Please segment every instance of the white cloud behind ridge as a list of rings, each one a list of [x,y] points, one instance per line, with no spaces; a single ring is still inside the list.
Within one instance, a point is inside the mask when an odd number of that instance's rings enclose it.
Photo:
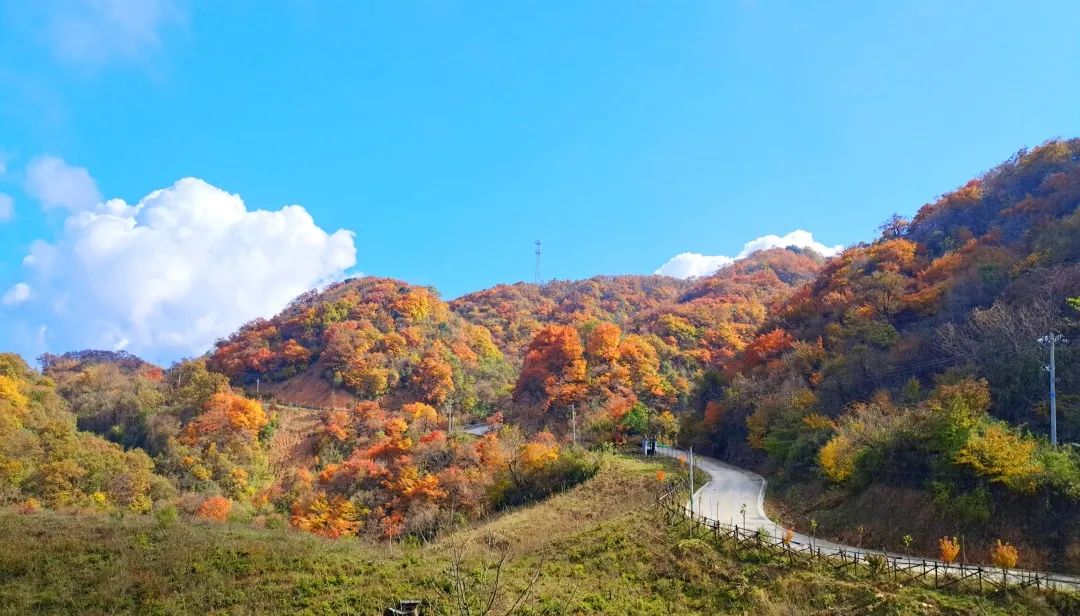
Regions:
[[[353,233],[342,229],[330,234],[320,228],[304,208],[293,204],[276,211],[249,210],[241,198],[195,178],[184,178],[166,188],[151,193],[132,206],[117,198],[69,214],[60,237],[54,243],[36,242],[23,262],[26,279],[6,292],[3,303],[20,312],[22,330],[47,327],[50,352],[89,348],[125,349],[158,361],[204,353],[217,340],[253,318],[273,316],[298,294],[344,276],[357,260]]]
[[[739,259],[744,258],[758,251],[781,247],[809,248],[827,257],[835,256],[843,250],[843,246],[839,245],[830,247],[814,240],[812,233],[799,229],[780,237],[772,234],[759,237],[745,244],[741,252],[734,257],[719,255],[712,256],[689,252],[681,253],[671,258],[653,273],[680,278],[690,278],[710,275]]]

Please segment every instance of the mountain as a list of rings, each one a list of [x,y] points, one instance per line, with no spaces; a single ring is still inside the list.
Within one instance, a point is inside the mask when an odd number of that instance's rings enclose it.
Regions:
[[[260,389],[288,402],[321,406],[344,405],[349,400],[419,401],[440,407],[447,402],[468,413],[487,414],[507,398],[513,376],[512,369],[486,328],[468,322],[453,312],[434,290],[384,278],[360,278],[337,283],[322,291],[304,294],[273,319],[250,322],[226,340],[220,341],[210,357],[209,367],[226,375],[237,384],[253,389],[258,380]]]
[[[281,402],[333,407],[351,400],[375,400],[392,406],[420,401],[480,418],[498,410],[513,414],[512,390],[530,343],[545,326],[567,326],[585,336],[599,324],[612,325],[653,363],[667,395],[658,400],[665,408],[684,409],[694,383],[706,368],[718,366],[740,350],[765,320],[770,307],[816,273],[824,260],[813,253],[775,248],[752,255],[708,277],[690,281],[660,276],[604,276],[582,281],[556,281],[539,286],[527,284],[502,285],[445,303],[434,290],[388,279],[366,278],[349,280],[300,297],[275,318],[251,322],[217,345],[207,364],[241,386],[274,395]]]
[[[1057,348],[1058,436],[1068,446],[1051,447],[1045,366],[1049,352],[1038,340],[1054,330],[1074,339],[1079,333],[1075,298],[1080,291],[1080,140],[1054,140],[1018,155],[920,209],[910,222],[894,215],[875,240],[851,247],[827,263],[814,280],[786,298],[770,315],[755,338],[710,385],[686,438],[718,454],[750,463],[758,461],[784,484],[803,486],[797,502],[817,502],[805,514],[833,522],[828,530],[836,532],[865,524],[893,542],[916,511],[928,546],[939,536],[930,533],[1010,535],[1033,542],[1032,553],[1052,553],[1057,565],[1075,567],[1080,536],[1073,531],[1080,516],[1080,452],[1071,444],[1080,441],[1080,361],[1073,345]],[[905,510],[866,506],[870,501],[911,503]],[[818,495],[805,492],[807,482],[824,482]]]

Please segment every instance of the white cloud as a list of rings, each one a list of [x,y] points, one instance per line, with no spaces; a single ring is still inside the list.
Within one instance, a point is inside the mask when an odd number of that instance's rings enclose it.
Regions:
[[[676,255],[653,273],[682,278],[699,277],[709,275],[739,259],[744,258],[758,251],[780,247],[810,248],[826,257],[834,256],[844,249],[841,245],[830,247],[815,241],[811,233],[804,230],[795,230],[783,236],[769,235],[759,237],[745,244],[742,251],[734,258],[721,255],[712,256],[689,252]]]
[[[30,287],[25,283],[20,282],[11,287],[0,299],[0,303],[7,306],[20,304],[29,300],[31,293]]]
[[[25,187],[28,194],[39,200],[45,209],[62,208],[74,211],[89,209],[95,206],[101,199],[96,183],[85,168],[69,165],[64,160],[51,156],[40,156],[31,160],[27,168]]]
[[[745,244],[743,250],[736,258],[743,258],[755,252],[772,248],[785,247],[809,248],[826,257],[835,256],[843,250],[843,245],[837,245],[830,247],[815,241],[811,233],[804,230],[795,230],[783,236],[771,235],[762,236]]]
[[[653,273],[680,278],[687,278],[705,276],[711,274],[733,262],[733,258],[725,256],[710,256],[688,252],[679,254],[669,260]]]
[[[79,0],[75,2],[60,2],[44,3],[41,9],[45,15],[47,41],[56,57],[65,62],[97,67],[113,59],[140,60],[146,53],[156,50],[161,45],[161,31],[168,25],[183,21],[183,12],[173,0]]]
[[[123,348],[158,360],[205,352],[215,340],[253,318],[271,316],[301,292],[340,277],[355,264],[356,251],[352,232],[340,230],[330,235],[318,227],[305,208],[293,204],[276,211],[248,210],[241,198],[195,178],[185,178],[167,188],[153,192],[132,206],[117,198],[69,215],[60,238],[54,243],[36,242],[23,262],[34,292],[24,311],[32,314],[36,325],[45,325],[55,351],[76,348]]]
[[[14,201],[11,196],[0,192],[0,223],[10,221],[14,216]]]

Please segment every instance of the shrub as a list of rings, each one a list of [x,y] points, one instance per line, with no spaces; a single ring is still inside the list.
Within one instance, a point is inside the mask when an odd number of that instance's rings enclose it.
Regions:
[[[866,562],[872,575],[877,576],[885,572],[887,568],[887,563],[886,559],[883,555],[873,554],[869,554],[866,558]]]
[[[158,524],[163,527],[170,526],[176,521],[179,515],[177,507],[172,504],[168,504],[159,508],[154,514],[154,516]]]
[[[931,488],[935,505],[940,508],[943,513],[955,519],[961,524],[974,526],[987,523],[992,515],[990,494],[985,488],[979,487],[971,492],[955,495],[948,483],[939,481],[931,483]]]
[[[938,540],[940,559],[946,563],[951,563],[955,561],[960,552],[960,546],[956,538],[943,537]]]
[[[1075,448],[1070,446],[1066,446],[1056,450],[1048,447],[1039,448],[1038,458],[1045,472],[1045,482],[1050,488],[1075,502],[1080,501],[1080,459]]]
[[[991,562],[995,565],[1003,569],[1007,569],[1015,567],[1018,561],[1018,551],[1015,547],[1008,543],[1003,543],[999,538],[991,551]]]
[[[229,499],[219,496],[212,496],[203,501],[196,512],[196,517],[202,519],[221,522],[227,520],[232,507],[232,503]]]
[[[552,494],[575,486],[594,476],[599,469],[599,458],[581,449],[566,449],[557,453],[557,458],[549,461],[542,467],[533,469],[529,472],[503,474],[492,489],[490,496],[492,504],[495,509],[519,505],[544,498]]]
[[[30,497],[18,505],[17,510],[19,513],[26,514],[31,514],[41,510],[41,502],[36,498]]]

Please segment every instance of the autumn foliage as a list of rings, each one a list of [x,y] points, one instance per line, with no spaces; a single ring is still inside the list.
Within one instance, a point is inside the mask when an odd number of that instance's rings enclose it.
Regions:
[[[226,498],[219,496],[211,496],[205,500],[198,508],[196,512],[196,517],[202,519],[212,521],[222,522],[227,520],[232,508],[232,501]]]
[[[1015,568],[1018,562],[1019,555],[1017,549],[1009,543],[1003,543],[999,538],[991,550],[991,562],[995,565],[1004,569]]]
[[[152,488],[157,484],[152,460],[140,449],[126,450],[95,435],[77,430],[75,418],[57,392],[53,381],[30,369],[21,358],[12,354],[0,354],[0,501],[22,502],[27,510],[40,506],[140,512],[148,511],[153,503]]]
[[[329,498],[323,492],[308,501],[298,501],[293,504],[291,522],[296,528],[328,538],[334,539],[349,535],[355,535],[360,527],[360,512],[354,504],[340,495]]]
[[[956,538],[941,537],[938,542],[940,559],[946,563],[952,563],[956,560],[960,553],[960,546]]]
[[[440,407],[449,402],[466,412],[489,412],[509,395],[511,370],[487,329],[466,322],[450,310],[433,289],[413,286],[391,279],[363,278],[340,282],[318,293],[312,291],[297,298],[284,312],[270,320],[257,320],[246,325],[228,339],[219,342],[209,362],[210,368],[228,375],[235,385],[252,386],[257,379],[266,384],[285,383],[277,390],[304,403],[331,406],[330,392],[342,389],[341,397],[377,401],[394,394]],[[326,385],[310,394],[308,385],[293,392],[292,382],[313,377]]]

